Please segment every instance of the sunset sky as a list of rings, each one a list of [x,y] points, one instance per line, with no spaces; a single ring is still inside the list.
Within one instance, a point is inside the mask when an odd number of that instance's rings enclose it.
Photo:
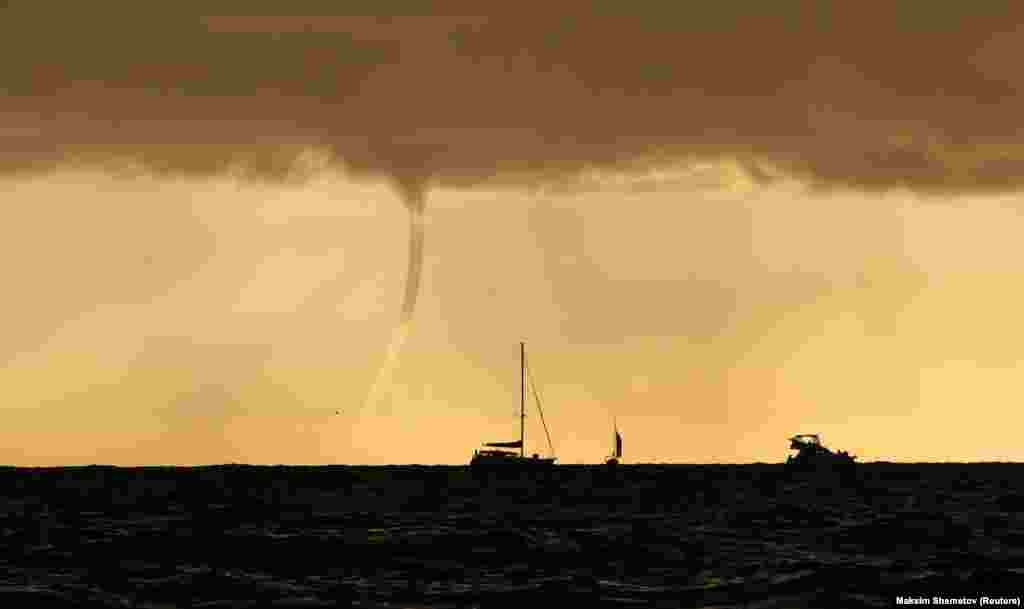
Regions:
[[[1024,7],[1001,1],[864,3],[788,0],[761,4],[722,0],[702,9],[669,8],[674,3],[562,3],[559,11],[482,13],[466,3],[432,15],[418,2],[365,4],[392,18],[357,10],[328,14],[325,2],[292,2],[285,17],[250,1],[216,15],[188,2],[147,12],[114,1],[101,13],[38,1],[10,2],[0,12],[0,259],[4,315],[0,317],[0,463],[19,465],[269,463],[464,464],[481,442],[516,439],[519,401],[519,342],[525,340],[560,463],[599,462],[611,449],[612,416],[623,430],[625,462],[777,462],[785,459],[789,434],[821,433],[826,444],[869,461],[1023,461],[1024,349],[1024,113]],[[423,199],[424,258],[411,319],[402,326],[411,227]],[[401,326],[408,332],[378,400],[366,400]],[[535,410],[527,421],[528,451],[546,449]]]

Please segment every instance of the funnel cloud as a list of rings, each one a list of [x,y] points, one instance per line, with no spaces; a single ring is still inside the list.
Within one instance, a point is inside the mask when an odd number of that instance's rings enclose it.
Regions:
[[[368,394],[366,405],[373,406],[390,387],[392,376],[403,346],[410,332],[421,280],[423,260],[425,192],[422,181],[399,179],[396,186],[408,211],[409,219],[409,237],[407,270],[399,323],[392,333],[392,337],[381,368]]]

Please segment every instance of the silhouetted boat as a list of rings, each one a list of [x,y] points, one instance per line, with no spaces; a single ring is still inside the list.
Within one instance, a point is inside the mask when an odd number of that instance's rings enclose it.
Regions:
[[[509,467],[543,468],[553,466],[556,460],[548,431],[544,419],[538,394],[534,382],[530,383],[552,455],[551,457],[541,457],[536,453],[529,457],[525,456],[525,410],[526,388],[528,376],[525,352],[525,344],[521,342],[521,397],[520,420],[520,438],[516,441],[484,443],[487,449],[480,449],[475,451],[470,463],[472,468]],[[499,449],[514,449],[519,448],[518,453],[511,450],[495,450]]]
[[[622,437],[617,428],[617,423],[613,423],[614,432],[613,441],[613,454],[606,458],[605,463],[610,466],[618,465],[619,460],[622,456]]]
[[[790,455],[786,462],[787,469],[796,470],[849,469],[854,466],[855,456],[849,455],[846,451],[834,452],[825,447],[821,442],[819,434],[802,434],[790,437],[790,449],[798,451],[796,455]]]

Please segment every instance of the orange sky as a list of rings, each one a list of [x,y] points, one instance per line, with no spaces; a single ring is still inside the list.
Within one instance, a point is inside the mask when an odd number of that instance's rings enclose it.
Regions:
[[[88,463],[465,463],[479,442],[515,439],[519,341],[527,340],[561,462],[597,462],[610,450],[611,417],[618,416],[628,461],[719,462],[781,461],[792,433],[822,433],[825,443],[872,460],[1017,460],[1018,322],[1024,139],[1021,4],[1002,0],[859,3],[812,1],[617,4],[583,3],[489,13],[464,2],[432,15],[425,4],[346,3],[350,14],[326,13],[336,3],[296,0],[285,17],[261,0],[245,2],[245,13],[208,14],[207,4],[185,1],[143,9],[125,0],[87,8],[15,0],[0,13],[0,182],[6,214],[0,232],[3,291],[0,462],[24,465]],[[413,318],[381,404],[363,404],[402,318],[410,218],[425,193],[425,256]],[[543,437],[534,416],[527,435],[532,450]]]
[[[568,193],[440,190],[430,193],[422,299],[386,403],[360,407],[398,316],[407,229],[403,210],[386,184],[326,177],[303,186],[255,186],[226,179],[199,181],[109,178],[99,173],[76,171],[4,183],[12,219],[1,229],[5,285],[2,462],[24,465],[87,463],[464,463],[480,441],[515,439],[518,402],[518,340],[527,340],[558,457],[565,463],[598,461],[609,449],[611,417],[617,415],[629,462],[741,462],[782,460],[788,433],[822,433],[827,443],[874,460],[1014,460],[1022,457],[1012,433],[1024,387],[1019,381],[1020,256],[1014,256],[1024,223],[1017,196],[928,201],[909,195],[815,194],[794,183],[758,187],[727,166],[661,177],[671,186],[651,190],[643,179],[621,176]],[[528,421],[528,444],[545,448],[536,416]]]

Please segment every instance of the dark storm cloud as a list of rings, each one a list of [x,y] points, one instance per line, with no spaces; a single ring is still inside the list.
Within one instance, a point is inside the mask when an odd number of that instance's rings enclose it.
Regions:
[[[824,186],[952,192],[1017,189],[1024,178],[1023,74],[1013,65],[1024,52],[1024,6],[1010,0],[855,2],[812,0],[610,3],[563,2],[556,7],[483,10],[479,4],[451,3],[433,16],[427,3],[288,3],[292,17],[274,16],[269,3],[173,3],[160,7],[124,2],[70,4],[28,0],[6,4],[0,20],[0,165],[8,171],[42,171],[64,164],[101,164],[114,170],[135,163],[154,171],[214,174],[231,170],[271,180],[293,177],[301,149],[312,145],[327,150],[333,163],[350,171],[393,176],[416,183],[468,184],[559,177],[583,168],[696,159],[734,158],[760,181],[781,171]]]

